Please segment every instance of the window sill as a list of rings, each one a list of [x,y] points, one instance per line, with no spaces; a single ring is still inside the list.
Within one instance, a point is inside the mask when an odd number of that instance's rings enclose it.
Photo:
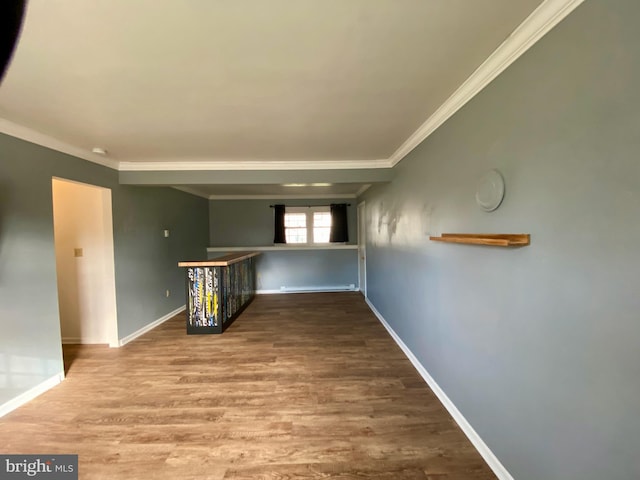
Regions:
[[[351,244],[328,244],[306,245],[283,244],[281,245],[255,246],[225,247],[211,247],[207,248],[207,252],[224,252],[245,251],[249,250],[254,251],[284,251],[319,250],[357,250],[359,245]]]

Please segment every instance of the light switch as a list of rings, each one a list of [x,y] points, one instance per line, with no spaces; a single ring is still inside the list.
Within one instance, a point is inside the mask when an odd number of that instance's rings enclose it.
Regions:
[[[167,238],[170,236],[170,231],[167,229],[165,229],[164,232],[164,237]]]
[[[83,249],[81,248],[74,248],[74,257],[83,257]]]

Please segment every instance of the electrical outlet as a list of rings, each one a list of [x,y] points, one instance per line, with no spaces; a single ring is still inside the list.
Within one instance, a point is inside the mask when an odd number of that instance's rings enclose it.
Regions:
[[[83,248],[74,248],[74,257],[83,257]]]
[[[170,291],[168,288],[165,293],[165,294],[167,298],[170,297]]]

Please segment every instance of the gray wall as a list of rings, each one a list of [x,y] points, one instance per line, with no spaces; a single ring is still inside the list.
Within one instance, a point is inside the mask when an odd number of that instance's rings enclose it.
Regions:
[[[348,203],[349,244],[357,244],[357,202],[353,199],[273,199],[269,200],[210,200],[209,212],[210,246],[215,247],[273,246],[274,228],[273,210],[269,205],[280,203],[291,206],[300,205],[321,205],[333,203]],[[258,290],[279,290],[282,286],[295,288],[308,287],[317,288],[358,284],[357,257],[357,250],[326,250],[285,251],[267,251],[258,257],[256,266]],[[211,258],[218,256],[222,253],[210,253]]]
[[[395,179],[390,186],[374,187],[366,195],[368,296],[372,302],[405,342],[516,480],[626,480],[640,477],[638,450],[640,441],[640,296],[637,285],[640,268],[640,85],[640,3],[634,0],[612,0],[605,2],[587,1],[582,5],[398,165]],[[531,246],[518,249],[432,243],[427,236],[448,232],[532,233]],[[506,195],[503,205],[493,213],[482,212],[474,203],[477,178],[491,168],[499,168],[506,180]]]
[[[265,251],[256,260],[257,289],[273,291],[286,287],[318,289],[322,290],[351,285],[358,287],[357,250],[328,250],[278,251]]]
[[[273,245],[274,235],[274,213],[270,205],[283,204],[290,206],[311,205],[327,205],[333,203],[345,203],[350,204],[347,214],[349,237],[349,244],[357,244],[357,203],[355,199],[269,199],[265,200],[257,199],[245,200],[209,200],[209,234],[210,246],[264,246]]]
[[[0,134],[0,330],[0,378],[8,379],[0,385],[0,405],[63,370],[56,283],[51,184],[52,176],[83,182],[112,189],[116,286],[119,338],[124,337],[184,304],[184,282],[182,273],[176,265],[178,260],[195,256],[204,257],[207,240],[207,200],[168,188],[119,186],[117,171]],[[164,239],[161,231],[166,228],[171,229],[171,237]],[[164,296],[166,288],[174,293],[169,299]]]
[[[184,270],[177,267],[177,261],[194,258],[206,258],[208,219],[208,200],[169,188],[153,187],[131,187],[119,186],[114,192],[114,227],[116,282],[120,339],[154,320],[185,304]],[[170,229],[169,239],[163,236],[163,229]],[[171,290],[171,297],[165,298],[165,289]]]

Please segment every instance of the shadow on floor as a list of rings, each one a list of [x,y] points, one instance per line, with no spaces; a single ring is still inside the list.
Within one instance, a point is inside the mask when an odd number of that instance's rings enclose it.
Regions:
[[[73,365],[76,360],[85,356],[94,354],[98,351],[109,351],[110,347],[106,344],[62,344],[63,353],[64,369],[65,375],[68,375]]]
[[[63,352],[64,369],[65,375],[68,375],[70,369],[72,365],[78,356],[81,349],[82,349],[83,345],[69,344],[65,344],[62,346]]]

